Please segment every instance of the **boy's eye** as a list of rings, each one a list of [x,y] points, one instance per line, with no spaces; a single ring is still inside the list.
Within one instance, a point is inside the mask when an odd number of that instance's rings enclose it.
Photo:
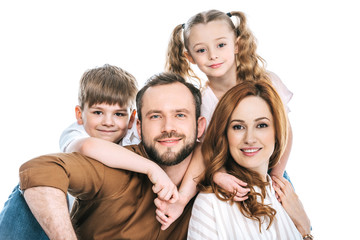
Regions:
[[[115,113],[115,116],[120,117],[122,117],[126,115],[123,113]]]
[[[257,128],[264,128],[268,127],[268,124],[262,123],[260,124],[258,124]]]
[[[93,113],[97,115],[101,115],[103,113],[100,111],[94,111]]]

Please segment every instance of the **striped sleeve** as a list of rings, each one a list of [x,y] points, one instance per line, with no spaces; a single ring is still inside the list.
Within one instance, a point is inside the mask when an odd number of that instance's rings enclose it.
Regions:
[[[219,239],[218,237],[216,225],[216,221],[212,202],[208,196],[210,195],[200,193],[197,197],[193,206],[192,211],[191,218],[189,223],[188,234],[188,240],[210,240]]]

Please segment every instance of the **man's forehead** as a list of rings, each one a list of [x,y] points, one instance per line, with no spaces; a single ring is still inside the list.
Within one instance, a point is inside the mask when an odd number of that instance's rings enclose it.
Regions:
[[[178,83],[174,83],[149,87],[145,92],[143,98],[143,107],[163,107],[167,108],[178,109],[187,108],[195,111],[195,103],[194,98],[192,94],[188,88],[184,84]]]

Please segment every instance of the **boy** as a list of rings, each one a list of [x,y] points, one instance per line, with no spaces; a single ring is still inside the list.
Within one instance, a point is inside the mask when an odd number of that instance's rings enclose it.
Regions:
[[[107,158],[106,154],[95,149],[101,149],[101,144],[112,144],[109,146],[118,146],[112,143],[122,143],[124,137],[134,144],[139,142],[136,132],[131,129],[135,120],[135,97],[138,90],[136,79],[130,74],[120,68],[106,64],[104,66],[91,69],[85,72],[80,80],[79,97],[79,104],[75,109],[76,118],[78,124],[83,125],[85,132],[88,137],[79,137],[74,141],[75,136],[67,135],[72,139],[71,143],[65,143],[70,139],[62,138],[63,144],[68,146],[63,149],[67,152],[78,151],[88,155],[97,155],[99,160]],[[17,218],[25,219],[28,224],[28,231],[22,231],[26,233],[26,239],[48,239],[43,231],[38,231],[39,225],[33,215],[28,211],[23,211],[20,217],[16,209],[23,207],[28,209],[18,185],[13,191],[0,214],[0,239],[10,239],[15,236],[20,237],[15,233],[22,230],[17,228],[11,223],[17,222]],[[128,154],[127,161],[122,162],[119,167],[132,171],[147,174],[154,185],[153,190],[164,200],[177,200],[177,188],[171,181],[163,170],[155,163],[145,158],[140,158],[138,155],[124,149],[125,154]],[[92,148],[92,144],[96,144],[96,148]],[[163,183],[161,186],[159,182]]]

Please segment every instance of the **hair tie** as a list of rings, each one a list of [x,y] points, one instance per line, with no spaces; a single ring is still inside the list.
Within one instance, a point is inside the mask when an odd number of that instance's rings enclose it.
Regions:
[[[232,17],[232,14],[229,12],[225,14],[229,17]]]
[[[185,29],[185,23],[182,24],[182,29]]]

